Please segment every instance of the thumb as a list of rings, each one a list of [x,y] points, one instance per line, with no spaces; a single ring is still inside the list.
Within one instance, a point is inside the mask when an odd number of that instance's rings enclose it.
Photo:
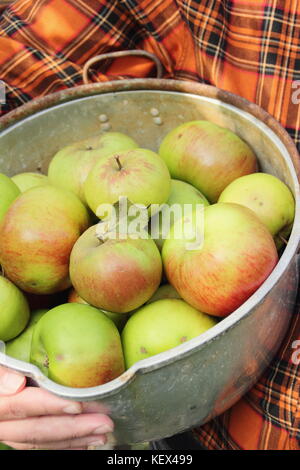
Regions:
[[[12,395],[17,393],[21,391],[25,387],[26,383],[26,377],[18,373],[5,368],[5,367],[0,366],[0,395]]]

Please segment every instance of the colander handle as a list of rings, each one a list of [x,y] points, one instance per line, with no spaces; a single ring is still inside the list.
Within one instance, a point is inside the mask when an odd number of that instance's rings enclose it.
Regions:
[[[86,62],[83,68],[82,77],[83,75],[83,80],[84,84],[89,84],[88,72],[91,66],[96,63],[104,60],[127,56],[142,56],[147,58],[151,60],[155,63],[157,72],[156,78],[161,78],[162,76],[163,68],[161,63],[157,56],[149,52],[142,50],[135,50],[120,51],[102,54],[93,57]]]

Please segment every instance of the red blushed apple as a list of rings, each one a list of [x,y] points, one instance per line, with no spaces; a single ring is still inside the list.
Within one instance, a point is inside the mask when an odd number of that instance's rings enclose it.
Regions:
[[[103,242],[96,237],[96,225],[87,230],[78,240],[75,244],[70,257],[70,275],[73,286],[79,295],[89,304],[104,310],[117,313],[127,313],[137,308],[146,302],[154,293],[160,284],[162,273],[162,263],[159,251],[154,241],[150,238],[144,239],[140,238],[136,239],[129,238],[123,239],[109,239]]]
[[[194,250],[189,250],[190,242],[184,239],[176,239],[176,222],[171,230],[171,238],[165,241],[162,254],[165,271],[168,279],[185,301],[199,310],[212,315],[222,317],[226,316],[235,310],[253,294],[267,278],[274,268],[278,260],[278,256],[274,240],[266,227],[255,215],[250,209],[237,204],[220,203],[207,207],[204,211],[204,243]],[[190,220],[185,220],[186,225],[192,224]],[[202,227],[196,227],[199,231]]]
[[[182,124],[174,129],[166,135],[161,144],[159,151],[159,155],[163,158],[167,165],[172,178],[182,180],[192,185],[204,194],[211,203],[217,202],[219,196],[226,186],[238,177],[257,171],[257,164],[255,155],[251,148],[239,137],[228,129],[219,126],[209,121],[202,120],[200,121],[193,121]]]
[[[84,184],[84,192],[86,201],[93,212],[100,218],[104,217],[99,210],[103,204],[116,204],[121,196],[126,196],[131,203],[136,204],[141,204],[147,207],[153,204],[162,204],[166,202],[170,194],[171,186],[171,178],[167,167],[164,161],[156,153],[146,149],[137,148],[120,152],[114,153],[100,159],[90,172]]]
[[[63,148],[54,156],[50,163],[48,171],[49,182],[54,185],[73,192],[85,203],[83,186],[86,179],[93,167],[100,159],[116,152],[132,149],[139,146],[130,137],[118,132],[105,132],[105,133],[74,143]]]
[[[74,244],[81,234],[90,224],[89,216],[86,208],[74,194],[68,191],[48,185],[44,185],[30,189],[17,198],[6,213],[0,228],[0,263],[7,277],[25,292],[36,294],[50,294],[67,289],[71,285],[69,277],[69,257]]]

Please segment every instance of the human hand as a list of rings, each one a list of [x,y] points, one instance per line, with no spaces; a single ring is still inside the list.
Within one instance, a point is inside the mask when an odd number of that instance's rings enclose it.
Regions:
[[[0,441],[17,450],[44,449],[58,450],[63,449],[85,449],[90,446],[99,446],[104,445],[107,439],[106,434],[113,431],[113,422],[105,413],[103,406],[95,402],[80,403],[58,397],[42,389],[33,387],[26,387],[26,377],[0,366]]]

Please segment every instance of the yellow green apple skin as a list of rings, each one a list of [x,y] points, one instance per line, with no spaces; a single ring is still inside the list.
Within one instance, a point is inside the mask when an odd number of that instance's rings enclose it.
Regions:
[[[198,190],[190,184],[176,179],[171,179],[171,192],[167,202],[165,203],[170,207],[175,204],[178,204],[182,206],[182,212],[184,208],[184,204],[190,204],[195,208],[197,204],[201,204],[205,207],[209,205],[209,203],[203,194]],[[159,236],[154,238],[153,238],[160,251],[161,251],[163,244],[165,239],[164,239],[162,234],[163,230],[161,218],[161,213],[154,216],[158,221],[159,225]],[[177,219],[175,214],[171,213],[170,216],[170,227]],[[151,218],[149,224],[150,229],[151,227]]]
[[[32,341],[30,361],[41,369],[44,374],[57,383],[71,387],[81,388],[97,386],[111,381],[124,372],[124,361],[120,335],[114,323],[106,316],[97,309],[88,305],[73,303],[68,303],[59,306],[46,313],[35,326]]]
[[[178,180],[174,179],[171,179],[171,192],[169,198],[167,202],[169,205],[176,204],[202,204],[207,207],[210,204],[206,198],[200,191],[190,184],[183,181]]]
[[[137,143],[127,135],[116,132],[108,132],[101,135],[89,138],[79,142],[70,145],[60,150],[53,158],[50,163],[48,170],[48,176],[51,183],[62,188],[67,189],[73,192],[85,203],[83,187],[85,181],[90,171],[99,159],[113,153],[138,147]]]
[[[118,152],[102,158],[93,168],[90,172],[84,184],[84,193],[87,202],[92,211],[97,214],[98,205],[105,204],[113,204],[118,202],[120,196],[126,196],[132,204],[142,204],[147,207],[152,204],[161,204],[166,202],[170,194],[171,186],[171,178],[167,167],[164,161],[155,153],[149,150],[139,148],[131,150]]]
[[[157,289],[161,281],[162,271],[162,263],[160,254],[153,240],[140,238],[136,239],[129,238],[123,239],[109,239],[103,242],[96,237],[96,225],[89,228],[78,240],[75,244],[70,257],[70,275],[73,286],[78,294],[90,305],[110,312],[121,313],[127,313],[141,306],[152,296]]]
[[[12,181],[12,179],[5,175],[0,173],[0,224],[3,219],[8,209],[13,202],[21,193],[19,189],[16,184]]]
[[[128,316],[125,314],[121,314],[98,309],[114,322],[119,331],[122,331],[123,328],[126,323]],[[68,297],[68,302],[73,303],[79,303],[89,305],[85,300],[81,298],[75,290],[76,289],[71,289],[71,290]]]
[[[30,362],[31,343],[32,339],[33,331],[35,325],[42,317],[48,310],[46,309],[38,309],[40,310],[33,311],[30,316],[30,320],[24,331],[18,336],[14,339],[6,343],[6,354],[17,359],[21,360],[25,362]]]
[[[218,203],[205,208],[204,213],[204,241],[196,249],[190,250],[186,240],[173,238],[173,233],[176,229],[176,222],[171,230],[170,237],[164,244],[162,254],[164,269],[169,282],[173,285],[184,300],[197,309],[208,314],[224,317],[234,311],[250,297],[268,277],[278,262],[277,250],[273,239],[269,231],[250,209],[237,204],[225,203]],[[188,219],[185,224],[191,224]],[[195,228],[200,230],[200,226]]]
[[[231,131],[208,121],[202,120],[188,122],[180,125],[167,134],[160,145],[159,153],[166,163],[169,169],[172,178],[180,179],[189,183],[202,192],[211,203],[217,202],[219,196],[223,190],[230,182],[243,175],[255,172],[257,168],[256,156],[250,147],[244,141]]]
[[[156,301],[164,299],[181,299],[180,295],[179,294],[173,286],[169,284],[165,284],[161,286],[160,286],[154,294],[145,304],[149,304]]]
[[[21,173],[16,175],[11,178],[13,182],[17,185],[19,189],[22,193],[29,189],[33,188],[34,187],[49,184],[49,181],[47,176],[40,173],[26,172],[25,173]]]
[[[261,173],[250,174],[237,179],[228,185],[221,194],[219,198],[219,202],[223,202],[236,203],[245,206],[254,211],[257,216],[266,226],[274,238],[277,246],[283,245],[281,237],[285,238],[289,236],[292,228],[295,212],[295,203],[293,195],[289,188],[279,179],[271,174]]]
[[[2,276],[0,276],[0,340],[6,342],[18,336],[25,328],[29,320],[30,312],[28,303],[22,292],[10,281]]]
[[[182,344],[200,335],[216,324],[216,320],[210,316],[200,312],[182,300],[176,299],[163,299],[154,302],[141,308],[131,316],[124,328],[122,335],[122,340],[126,369],[138,361],[163,352]]]
[[[65,289],[71,286],[69,276],[69,257],[74,244],[81,234],[89,225],[89,216],[86,208],[76,196],[72,193],[50,185],[44,185],[32,189],[23,193],[10,207],[5,216],[0,228],[0,262],[7,277],[25,292],[36,294],[51,294]]]

